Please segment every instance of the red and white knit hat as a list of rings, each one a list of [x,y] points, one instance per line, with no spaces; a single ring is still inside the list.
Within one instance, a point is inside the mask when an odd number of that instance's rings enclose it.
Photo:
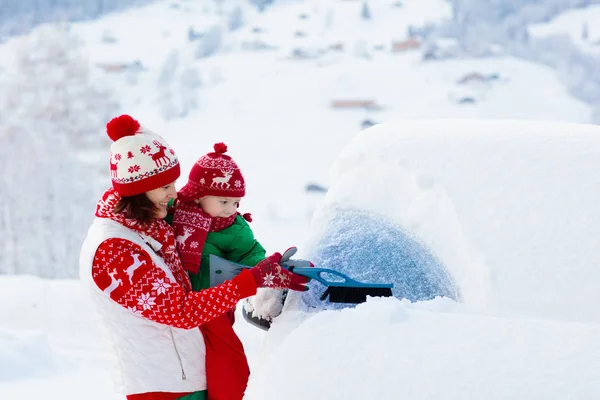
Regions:
[[[180,175],[180,164],[174,151],[162,137],[146,129],[142,128],[138,122],[129,115],[122,115],[111,120],[106,126],[108,136],[113,142],[110,149],[110,172],[113,188],[122,196],[132,196],[146,192],[174,182]]]
[[[214,146],[214,152],[206,154],[198,159],[193,166],[190,172],[188,181],[184,187],[178,192],[178,197],[179,201],[186,202],[192,201],[205,196],[237,197],[243,197],[245,194],[245,182],[240,170],[236,163],[232,160],[230,156],[224,154],[227,150],[227,146],[223,143],[216,143]]]

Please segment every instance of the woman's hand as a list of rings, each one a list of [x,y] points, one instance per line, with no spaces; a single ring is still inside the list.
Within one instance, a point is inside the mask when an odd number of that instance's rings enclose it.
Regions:
[[[287,270],[280,265],[282,257],[281,253],[275,253],[262,261],[252,268],[250,270],[259,288],[265,287],[279,289],[289,289],[297,291],[305,291],[309,289],[305,285],[309,280],[309,278],[293,273]]]

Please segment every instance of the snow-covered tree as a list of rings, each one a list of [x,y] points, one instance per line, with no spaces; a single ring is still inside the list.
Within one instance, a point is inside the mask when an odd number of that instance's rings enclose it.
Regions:
[[[361,18],[365,20],[369,20],[372,18],[371,14],[367,0],[364,0],[362,5],[361,12]]]
[[[29,273],[47,277],[76,277],[79,248],[92,215],[99,188],[95,183],[100,180],[99,165],[82,159],[82,154],[107,149],[108,141],[103,134],[103,125],[116,110],[108,95],[96,90],[90,78],[86,60],[81,56],[81,47],[65,26],[53,26],[40,29],[22,40],[8,79],[0,83],[0,151],[4,164],[0,178],[3,189],[0,193],[0,235],[4,238],[0,247],[0,273]]]
[[[274,2],[274,0],[249,0],[249,1],[252,5],[256,7],[259,12],[263,12],[269,4],[275,3]]]
[[[175,49],[168,54],[162,67],[158,82],[158,99],[160,110],[165,119],[180,118],[186,116],[189,112],[197,107],[198,97],[198,91],[202,83],[200,76],[197,70],[190,65],[190,60],[186,61],[182,61],[179,53]]]
[[[46,26],[35,32],[17,52],[18,73],[15,84],[12,88],[19,92],[20,102],[39,113],[38,118],[51,120],[54,128],[68,135],[71,142],[79,149],[94,147],[104,138],[98,131],[91,131],[90,127],[101,126],[116,109],[116,104],[110,100],[108,94],[92,84],[91,73],[88,62],[82,53],[82,46],[78,38],[69,32],[68,24]]]
[[[199,58],[207,57],[217,52],[220,48],[222,44],[222,30],[221,26],[217,25],[213,25],[200,37],[196,50],[196,57]]]
[[[584,41],[587,41],[589,37],[589,27],[587,22],[585,22],[582,27],[581,35],[581,39]]]
[[[149,3],[154,0],[80,0],[76,1],[70,0],[17,0],[9,1],[0,1],[0,38],[5,35],[9,36],[17,34],[24,34],[39,24],[56,22],[59,18],[70,22],[93,19],[110,12]]]
[[[225,2],[225,0],[212,0],[214,1],[216,10],[219,15],[221,15],[223,12],[223,5]]]
[[[236,6],[233,10],[229,16],[228,26],[230,31],[234,31],[242,27],[244,22],[243,18],[243,14],[242,10],[240,6]]]

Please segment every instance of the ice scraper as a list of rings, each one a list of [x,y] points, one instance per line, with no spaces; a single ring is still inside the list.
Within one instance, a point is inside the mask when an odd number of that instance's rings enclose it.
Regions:
[[[393,283],[367,283],[359,282],[337,271],[329,269],[316,267],[303,267],[295,265],[297,260],[290,260],[290,257],[296,252],[295,248],[287,250],[282,257],[281,265],[290,271],[303,276],[316,280],[327,287],[320,300],[325,300],[329,296],[329,301],[335,303],[350,303],[354,304],[361,303],[366,301],[367,296],[380,297],[388,297],[392,296]],[[242,270],[250,267],[232,262],[211,254],[209,257],[209,264],[210,286],[212,287],[231,279],[241,272]],[[333,280],[332,276],[338,279]]]

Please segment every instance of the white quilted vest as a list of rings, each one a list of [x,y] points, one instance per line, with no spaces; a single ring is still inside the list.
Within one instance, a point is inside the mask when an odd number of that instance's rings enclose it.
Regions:
[[[99,245],[108,238],[122,238],[140,245],[152,258],[155,265],[163,270],[170,279],[176,281],[173,275],[165,263],[142,238],[139,234],[110,219],[96,218],[89,230],[80,255],[80,278],[89,289],[98,306],[112,349],[116,370],[116,387],[118,392],[126,394],[153,392],[192,392],[206,389],[205,357],[206,351],[203,337],[198,327],[188,330],[171,327],[148,320],[122,307],[96,286],[91,275],[93,259]]]

